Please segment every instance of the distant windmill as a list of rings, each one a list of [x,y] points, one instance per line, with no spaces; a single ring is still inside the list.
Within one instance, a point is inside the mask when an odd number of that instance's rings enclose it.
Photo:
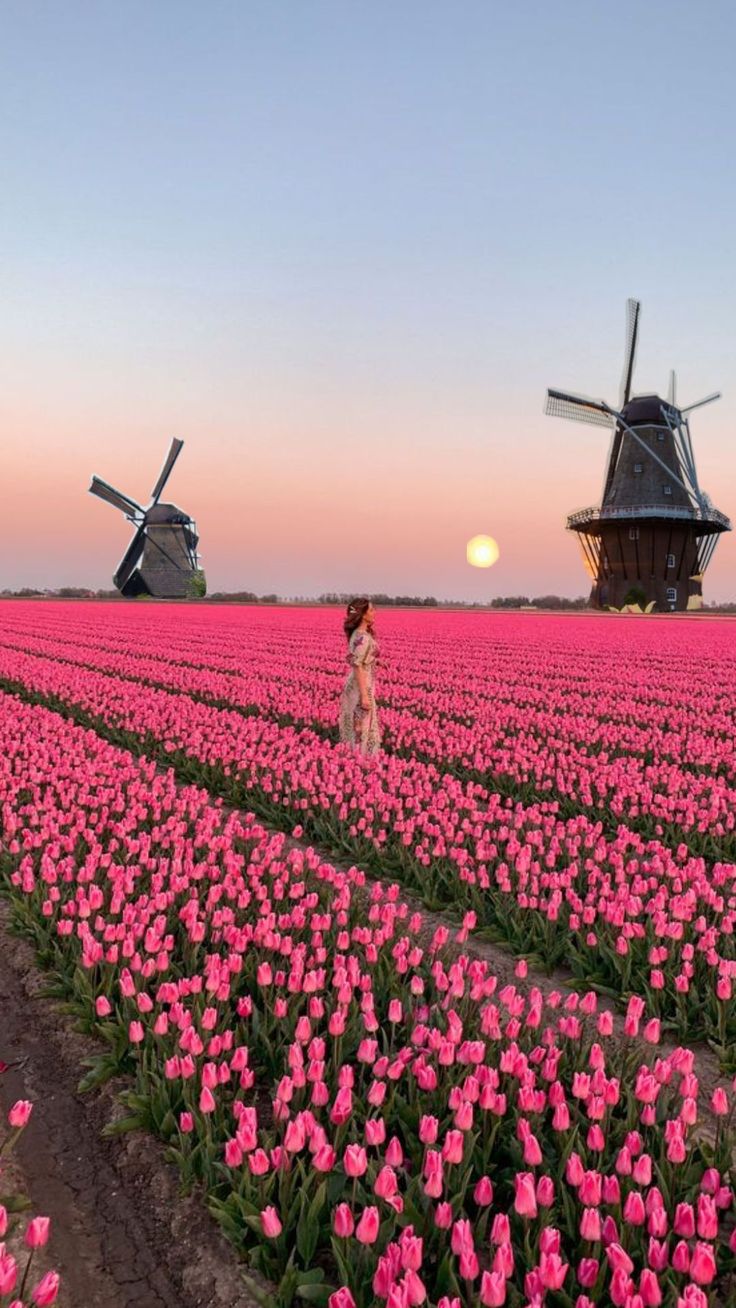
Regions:
[[[631,396],[641,305],[631,298],[627,304],[627,335],[624,368],[618,409],[602,401],[552,389],[547,392],[546,413],[608,428],[613,433],[601,505],[581,510],[567,517],[567,528],[578,534],[587,568],[593,579],[592,602],[601,607],[620,607],[633,600],[663,611],[698,607],[702,601],[702,580],[720,534],[731,529],[730,520],[715,508],[698,483],[688,420],[690,411],[719,398],[719,392],[680,409],[676,403],[675,374],[671,372],[667,401],[655,394]]]
[[[128,598],[146,594],[161,598],[175,598],[191,596],[193,579],[198,570],[197,544],[198,538],[194,521],[174,504],[159,501],[184,442],[174,438],[158,479],[153,489],[149,506],[145,508],[94,475],[88,491],[118,508],[136,527],[134,536],[113,577],[115,586]]]

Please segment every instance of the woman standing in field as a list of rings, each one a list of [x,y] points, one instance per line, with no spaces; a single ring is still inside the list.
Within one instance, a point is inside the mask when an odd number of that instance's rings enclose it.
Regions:
[[[381,747],[381,735],[374,695],[373,674],[379,651],[373,632],[375,613],[373,605],[368,598],[357,598],[348,603],[344,626],[344,630],[348,640],[348,652],[347,659],[350,669],[342,692],[340,708],[340,741],[357,746],[363,755],[375,755]]]

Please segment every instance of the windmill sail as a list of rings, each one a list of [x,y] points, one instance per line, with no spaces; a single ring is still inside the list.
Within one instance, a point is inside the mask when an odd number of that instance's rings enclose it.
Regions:
[[[176,462],[184,443],[181,439],[173,438],[168,454],[158,479],[151,494],[151,498],[152,504],[156,504],[160,497]]]
[[[129,517],[137,517],[143,515],[144,511],[141,506],[96,476],[92,476],[89,492],[106,501]]]
[[[630,401],[636,352],[641,305],[639,301],[630,298],[627,302],[627,322],[626,345],[621,392],[621,409]]]
[[[134,571],[142,556],[144,548],[145,525],[141,523],[117,568],[114,578],[115,585],[124,593]]]
[[[610,428],[614,427],[615,419],[609,409],[600,402],[575,394],[558,390],[548,389],[545,409],[546,415],[565,418]]]

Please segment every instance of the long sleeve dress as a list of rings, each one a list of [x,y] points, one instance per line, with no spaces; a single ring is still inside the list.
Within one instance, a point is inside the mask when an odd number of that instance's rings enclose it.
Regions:
[[[357,746],[362,754],[372,755],[378,752],[381,746],[381,735],[374,693],[374,667],[378,654],[378,643],[369,631],[357,629],[350,636],[347,659],[349,670],[341,696],[340,709],[340,741]],[[361,712],[360,705],[361,696],[355,669],[361,665],[367,673],[367,690],[371,705],[370,710],[366,713]]]

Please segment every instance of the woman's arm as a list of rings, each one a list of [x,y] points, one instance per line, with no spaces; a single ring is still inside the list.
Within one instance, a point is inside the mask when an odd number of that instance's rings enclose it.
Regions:
[[[355,674],[360,696],[361,707],[368,710],[371,706],[371,702],[368,681],[368,675],[364,666],[359,664],[355,668]]]

